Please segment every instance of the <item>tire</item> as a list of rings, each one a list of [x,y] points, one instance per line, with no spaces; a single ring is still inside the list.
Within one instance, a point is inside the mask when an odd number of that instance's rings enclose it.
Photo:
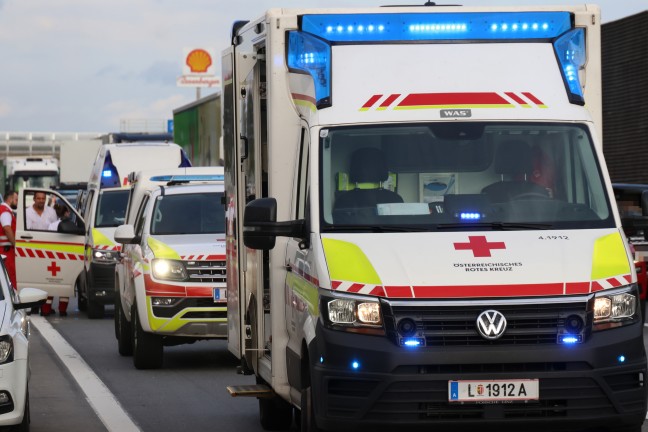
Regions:
[[[115,313],[115,322],[117,329],[118,352],[122,356],[129,356],[133,355],[133,345],[131,324],[127,320],[120,301],[115,303],[117,310]]]
[[[314,406],[312,402],[312,386],[309,386],[301,390],[301,402],[300,404],[301,410],[299,418],[300,418],[300,422],[299,426],[301,432],[321,432],[322,430],[318,428],[316,423],[314,411]]]
[[[77,295],[77,297],[78,309],[83,312],[87,311],[87,299],[84,294],[81,290],[81,284],[79,280],[75,283],[75,288]]]
[[[89,319],[100,319],[104,317],[105,306],[102,304],[87,298],[87,314]]]
[[[133,365],[138,369],[157,369],[161,367],[163,358],[163,346],[161,336],[149,333],[143,331],[138,314],[136,306],[134,304],[131,314],[132,340]]]
[[[259,398],[259,416],[261,425],[264,430],[274,431],[283,430],[288,430],[292,426],[293,418],[293,409],[292,405],[277,396],[270,398]]]

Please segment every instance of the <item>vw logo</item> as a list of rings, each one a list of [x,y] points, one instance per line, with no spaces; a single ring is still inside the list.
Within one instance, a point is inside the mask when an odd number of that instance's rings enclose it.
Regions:
[[[507,323],[506,319],[503,314],[495,310],[486,310],[477,317],[476,324],[478,332],[486,339],[495,340],[501,337],[504,333],[506,329]]]

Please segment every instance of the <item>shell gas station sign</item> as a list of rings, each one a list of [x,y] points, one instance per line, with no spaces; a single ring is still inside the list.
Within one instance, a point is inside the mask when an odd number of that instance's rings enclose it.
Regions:
[[[177,80],[177,85],[185,87],[220,87],[221,83],[220,77],[216,76],[216,67],[215,63],[216,53],[214,48],[184,48],[183,74]]]

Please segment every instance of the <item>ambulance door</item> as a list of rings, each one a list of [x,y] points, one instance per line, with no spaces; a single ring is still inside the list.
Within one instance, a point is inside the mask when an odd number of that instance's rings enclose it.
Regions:
[[[74,296],[74,285],[83,268],[84,230],[84,222],[80,215],[68,201],[55,191],[43,189],[26,188],[19,191],[16,226],[16,267],[18,288],[31,287],[43,289],[53,296]],[[58,219],[55,208],[59,206],[67,206],[70,212],[70,219],[74,224],[66,223],[60,226],[66,232],[60,232],[51,223]],[[29,215],[33,210],[34,206],[38,207],[45,196],[42,215],[36,218]]]

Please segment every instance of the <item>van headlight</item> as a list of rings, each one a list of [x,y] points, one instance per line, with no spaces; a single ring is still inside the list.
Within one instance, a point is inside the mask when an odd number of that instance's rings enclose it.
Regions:
[[[187,272],[184,264],[182,261],[165,259],[152,259],[152,271],[154,278],[162,280],[183,281],[187,279]]]
[[[638,293],[636,283],[619,289],[600,291],[595,294],[593,310],[594,313],[593,330],[602,330],[617,327],[635,322],[638,317]]]
[[[8,363],[13,361],[13,338],[9,335],[0,336],[0,364]]]
[[[119,251],[106,250],[100,249],[93,249],[93,256],[95,261],[105,263],[116,263],[119,259]]]
[[[379,301],[371,298],[355,297],[348,297],[344,296],[335,298],[323,297],[323,305],[326,312],[322,315],[328,327],[340,330],[363,333],[380,334],[384,334],[382,314]]]

